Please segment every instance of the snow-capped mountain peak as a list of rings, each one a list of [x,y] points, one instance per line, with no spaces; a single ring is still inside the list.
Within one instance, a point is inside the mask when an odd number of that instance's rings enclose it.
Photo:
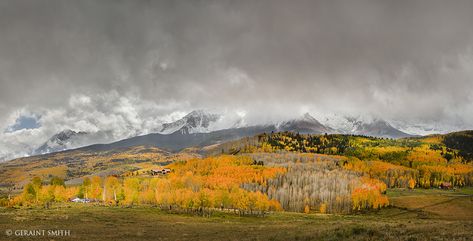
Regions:
[[[311,122],[315,122],[320,123],[320,122],[307,112],[307,113],[304,114],[302,118],[303,120]]]
[[[182,134],[203,133],[211,131],[211,126],[214,122],[219,121],[220,115],[208,113],[202,110],[197,110],[191,112],[182,118],[174,122],[168,123],[163,124],[161,129],[159,133],[164,134],[170,134],[178,132]]]
[[[412,135],[399,130],[394,127],[388,122],[382,119],[366,116],[348,116],[336,114],[332,114],[324,117],[322,123],[334,129],[338,132],[344,134],[365,135],[370,136],[383,137],[394,138],[407,137]]]
[[[325,126],[322,124],[315,118],[308,113],[305,113],[302,117],[287,121],[282,122],[277,124],[276,126],[278,131],[294,131],[302,133],[313,133],[318,134],[329,133],[333,133],[334,131],[332,128]]]
[[[59,151],[65,150],[75,146],[76,143],[80,142],[79,138],[80,139],[88,134],[87,132],[77,131],[78,132],[68,129],[65,130],[58,133],[53,136],[42,145],[38,148],[35,150],[33,154],[42,154]]]

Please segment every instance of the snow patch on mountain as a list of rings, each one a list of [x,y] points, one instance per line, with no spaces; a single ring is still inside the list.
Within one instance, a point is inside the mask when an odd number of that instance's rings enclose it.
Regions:
[[[220,119],[220,115],[208,113],[202,110],[196,110],[198,111],[193,111],[182,118],[174,122],[168,123],[164,123],[159,133],[164,134],[170,134],[178,132],[182,134],[202,133],[206,133],[212,131],[211,125],[216,122]]]
[[[350,116],[334,113],[336,114],[328,114],[321,118],[323,124],[336,130],[338,133],[345,134],[363,135],[381,137],[394,138],[407,137],[412,135],[412,133],[400,130],[392,125],[387,121],[369,116]]]
[[[308,134],[313,134],[334,133],[335,130],[322,124],[315,118],[308,113],[305,113],[302,117],[287,121],[280,122],[276,124],[276,129],[279,131],[291,131]]]
[[[443,134],[444,134],[464,129],[470,129],[466,126],[457,126],[455,127],[447,125],[443,125],[439,123],[434,122],[430,123],[426,123],[418,124],[422,122],[412,123],[411,123],[403,121],[392,121],[393,126],[398,129],[407,133],[419,135]]]
[[[35,155],[40,154],[44,154],[54,152],[61,151],[80,146],[81,143],[88,143],[86,136],[89,134],[87,132],[77,131],[78,132],[68,129],[58,133],[53,136],[42,145],[36,149],[33,153]]]

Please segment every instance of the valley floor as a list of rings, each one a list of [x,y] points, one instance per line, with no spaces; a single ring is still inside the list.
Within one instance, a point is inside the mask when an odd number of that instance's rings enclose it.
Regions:
[[[235,215],[216,213],[210,218],[196,216],[167,213],[151,207],[137,207],[131,208],[68,204],[64,206],[56,206],[49,209],[36,208],[26,209],[0,209],[0,240],[112,240],[116,241],[127,240],[473,240],[473,200],[470,194],[471,189],[460,191],[416,190],[412,191],[395,189],[387,191],[394,207],[357,215],[333,215],[289,213],[285,212],[271,214],[266,217],[239,217]],[[12,230],[45,230],[45,236],[21,237],[6,234]],[[48,236],[48,230],[70,230],[70,236],[60,237]]]

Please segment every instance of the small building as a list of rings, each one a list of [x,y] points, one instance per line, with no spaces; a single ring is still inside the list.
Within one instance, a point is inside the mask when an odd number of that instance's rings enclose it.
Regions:
[[[445,189],[449,190],[447,189],[452,189],[452,184],[449,182],[444,182],[442,183],[441,183],[439,187],[441,188],[439,189]]]
[[[150,170],[150,175],[154,176],[157,175],[165,175],[171,172],[171,169],[167,168],[162,168],[164,169],[154,169]]]
[[[72,199],[71,202],[80,203],[89,203],[90,201],[89,199],[85,198],[77,198],[79,197]]]

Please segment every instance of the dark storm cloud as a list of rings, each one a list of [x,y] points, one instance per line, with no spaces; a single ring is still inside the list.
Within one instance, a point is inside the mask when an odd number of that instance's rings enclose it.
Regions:
[[[68,108],[68,101],[74,94],[97,95],[111,91],[171,107],[161,109],[164,115],[180,109],[208,108],[245,110],[255,118],[277,118],[303,110],[372,114],[391,119],[437,121],[448,123],[459,122],[463,124],[473,117],[472,94],[473,54],[472,50],[473,36],[473,1],[209,1],[7,1],[0,2],[0,120],[5,121],[10,113],[20,108]]]

